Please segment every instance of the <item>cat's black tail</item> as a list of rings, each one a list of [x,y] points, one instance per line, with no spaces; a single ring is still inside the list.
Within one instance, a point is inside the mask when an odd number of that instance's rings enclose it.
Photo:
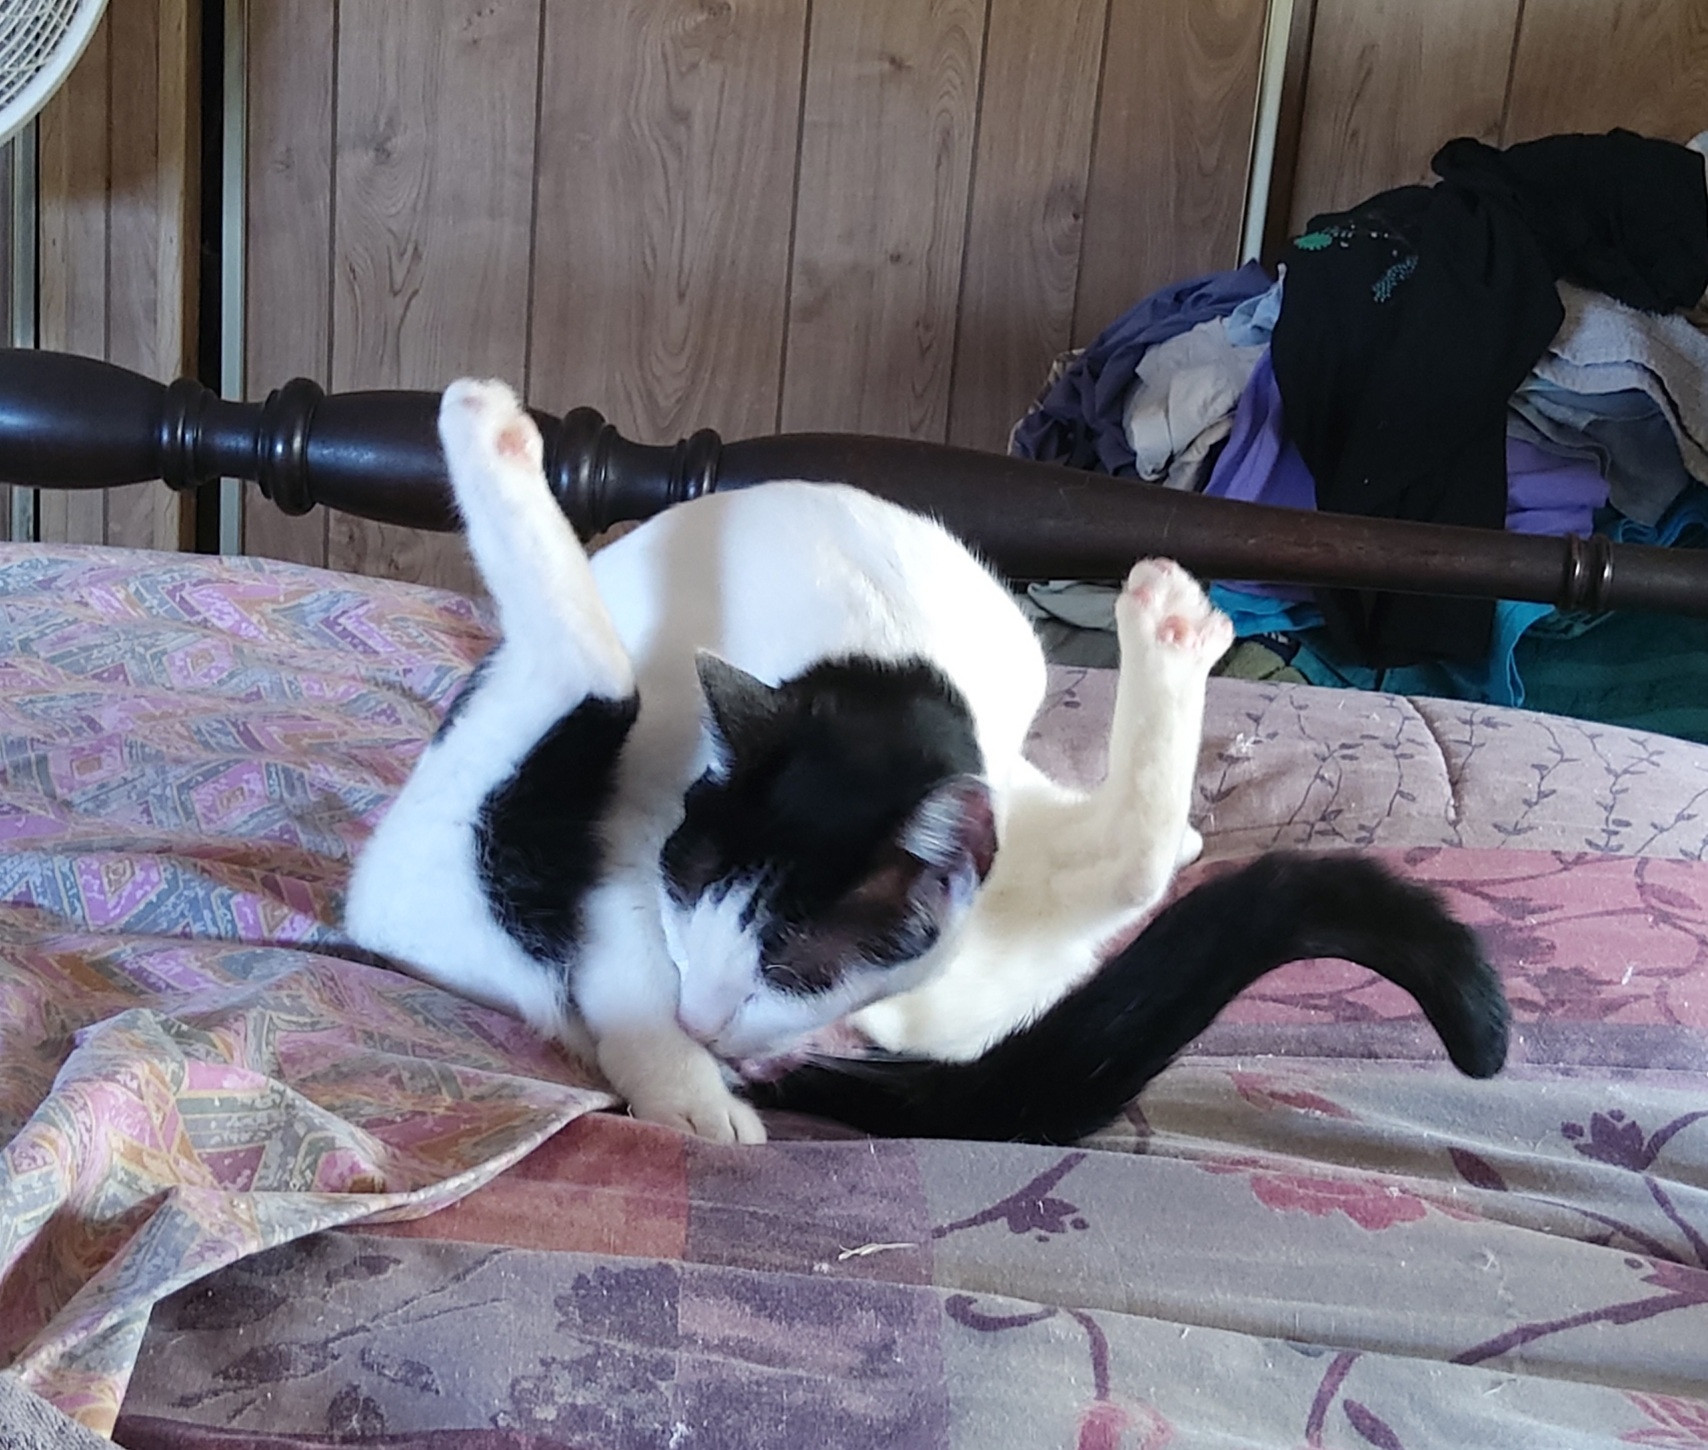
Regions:
[[[880,1135],[1070,1143],[1104,1126],[1247,986],[1282,964],[1330,956],[1356,962],[1397,984],[1417,1000],[1460,1070],[1473,1077],[1489,1077],[1501,1069],[1507,1050],[1509,1011],[1499,980],[1471,930],[1452,918],[1433,893],[1357,856],[1275,853],[1202,884],[1163,910],[1130,945],[1040,1017],[968,1063],[882,1057],[817,1061],[751,1090],[756,1104],[825,1116]]]

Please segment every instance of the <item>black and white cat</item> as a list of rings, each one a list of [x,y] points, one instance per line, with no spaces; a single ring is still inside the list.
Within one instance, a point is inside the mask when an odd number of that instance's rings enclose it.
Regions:
[[[722,1141],[764,1141],[752,1101],[824,1112],[876,1131],[1068,1140],[1103,1124],[1249,981],[1290,959],[1330,954],[1362,962],[1414,993],[1464,1071],[1489,1075],[1505,1058],[1506,1002],[1473,937],[1425,893],[1354,857],[1271,857],[1207,883],[1164,910],[1125,951],[1098,971],[1099,949],[1150,911],[1201,843],[1187,820],[1209,668],[1231,640],[1229,624],[1176,564],[1137,564],[1117,605],[1121,665],[1105,783],[1086,793],[1052,783],[1021,756],[1046,684],[1043,658],[1029,624],[983,565],[937,524],[848,487],[783,482],[707,497],[665,512],[588,559],[545,486],[538,430],[503,384],[462,381],[445,392],[439,429],[471,552],[497,606],[502,641],[480,666],[356,864],[345,919],[353,940],[450,989],[508,1010],[595,1062],[635,1115]],[[845,1019],[882,1053],[856,1062],[761,1073]],[[740,1066],[769,1079],[733,1091]]]

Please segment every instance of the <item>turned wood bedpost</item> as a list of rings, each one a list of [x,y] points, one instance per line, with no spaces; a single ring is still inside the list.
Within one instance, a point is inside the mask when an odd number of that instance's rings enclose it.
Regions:
[[[1012,578],[1120,578],[1135,558],[1152,553],[1176,558],[1202,576],[1540,601],[1568,609],[1635,608],[1708,615],[1708,552],[1616,546],[1599,537],[1562,539],[1290,510],[1229,501],[939,444],[842,434],[791,434],[727,442],[705,429],[671,446],[627,441],[593,409],[579,407],[558,418],[534,411],[544,436],[548,477],[561,507],[583,537],[714,490],[785,478],[847,482],[938,517]],[[230,403],[192,379],[163,385],[95,359],[28,350],[0,350],[0,481],[45,488],[92,488],[159,478],[181,490],[221,476],[254,481],[275,505],[292,514],[323,506],[374,520],[433,530],[457,527],[436,433],[437,394],[399,391],[328,394],[310,380],[292,379],[260,403]]]
[[[274,505],[293,515],[321,506],[380,521],[440,532],[458,528],[436,432],[437,393],[373,390],[329,395],[310,379],[292,379],[260,402],[231,403],[191,378],[163,385],[103,361],[68,354],[0,349],[0,481],[47,488],[91,488],[158,479],[181,491],[222,476],[253,481]],[[548,475],[561,506],[584,537],[625,519],[640,519],[718,486],[719,439],[707,429],[672,447],[650,447],[626,441],[593,409],[578,408],[560,419],[532,410],[545,438]]]

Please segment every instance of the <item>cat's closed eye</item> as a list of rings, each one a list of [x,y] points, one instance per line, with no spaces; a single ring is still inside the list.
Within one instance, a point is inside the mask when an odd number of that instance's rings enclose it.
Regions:
[[[896,910],[878,913],[869,908],[829,913],[810,925],[775,925],[762,936],[760,974],[768,984],[784,992],[808,994],[830,990],[849,973],[888,969],[920,958],[937,943],[942,926],[934,914],[918,903],[909,903]]]

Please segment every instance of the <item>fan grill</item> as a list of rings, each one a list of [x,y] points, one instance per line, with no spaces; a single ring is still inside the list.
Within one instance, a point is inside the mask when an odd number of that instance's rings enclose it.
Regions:
[[[0,0],[0,112],[7,110],[39,78],[63,61],[58,56],[64,46],[77,43],[73,36],[73,20],[82,0]]]

